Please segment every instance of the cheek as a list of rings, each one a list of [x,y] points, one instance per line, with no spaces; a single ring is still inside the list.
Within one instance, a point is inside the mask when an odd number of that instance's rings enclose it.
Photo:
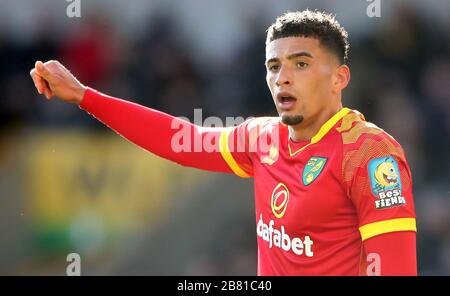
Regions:
[[[300,72],[298,77],[295,79],[299,82],[298,85],[298,89],[304,96],[309,97],[313,97],[315,96],[322,91],[323,82],[323,78],[322,78],[320,73],[316,70],[311,70],[307,72]]]
[[[275,84],[273,75],[268,75],[270,74],[266,75],[266,81],[267,85],[269,88],[271,93],[273,94],[274,84]]]
[[[331,77],[330,72],[325,69],[320,69],[320,68],[315,71],[313,71],[306,77],[304,77],[304,89],[308,92],[310,96],[315,97],[323,97],[330,92],[331,81]]]
[[[297,77],[298,81],[303,81],[299,85],[298,91],[306,100],[301,100],[301,104],[299,104],[299,109],[302,109],[306,116],[308,116],[308,114],[312,114],[323,108],[327,104],[327,100],[325,98],[329,97],[329,91],[330,79],[329,72],[323,71],[319,68],[320,69],[315,69],[308,73],[302,73],[301,77]]]
[[[330,89],[332,85],[333,74],[332,69],[329,65],[325,65],[321,67],[319,72],[321,84],[323,85],[324,89]]]

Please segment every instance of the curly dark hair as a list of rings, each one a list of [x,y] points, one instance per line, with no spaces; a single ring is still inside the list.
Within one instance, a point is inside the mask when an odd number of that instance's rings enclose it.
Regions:
[[[334,16],[325,12],[318,11],[304,10],[305,11],[288,12],[278,17],[272,25],[268,29],[266,43],[267,44],[274,40],[286,37],[310,37],[318,39],[320,44],[332,51],[339,59],[342,64],[347,64],[349,50],[348,35],[347,31],[338,23]]]

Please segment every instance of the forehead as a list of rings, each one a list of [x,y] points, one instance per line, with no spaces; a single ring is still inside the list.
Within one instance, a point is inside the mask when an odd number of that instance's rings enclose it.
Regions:
[[[314,57],[319,56],[324,54],[324,50],[320,47],[320,43],[318,39],[309,37],[286,37],[271,41],[266,47],[266,60],[277,58],[281,59],[294,53],[301,52],[308,52]]]

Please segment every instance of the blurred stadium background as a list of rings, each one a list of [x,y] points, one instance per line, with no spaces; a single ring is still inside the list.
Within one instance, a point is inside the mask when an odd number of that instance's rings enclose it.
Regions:
[[[203,116],[237,116],[276,115],[265,82],[264,53],[265,31],[277,15],[288,10],[316,8],[333,12],[350,33],[352,82],[344,94],[344,104],[360,111],[396,138],[404,146],[413,172],[415,200],[418,219],[418,261],[420,275],[450,275],[450,2],[446,0],[420,1],[381,0],[381,18],[368,18],[365,10],[370,3],[364,0],[314,1],[231,0],[223,1],[189,0],[127,0],[81,0],[81,18],[70,18],[65,14],[69,2],[49,0],[0,0],[0,275],[65,275],[67,253],[77,252],[82,256],[82,275],[254,275],[256,271],[256,241],[252,182],[232,176],[205,172],[177,166],[134,147],[76,107],[38,97],[28,73],[36,60],[59,59],[84,83],[106,93],[140,103],[179,116],[193,117],[193,108],[202,108]]]

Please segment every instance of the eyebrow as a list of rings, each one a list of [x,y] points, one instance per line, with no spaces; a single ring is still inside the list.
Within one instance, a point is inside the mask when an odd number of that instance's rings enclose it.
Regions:
[[[287,59],[290,60],[294,59],[298,57],[306,57],[313,58],[313,57],[310,53],[305,51],[300,51],[302,52],[291,53],[293,54],[288,55]],[[279,58],[272,58],[268,60],[267,59],[266,64],[270,64],[268,63],[279,61]]]

